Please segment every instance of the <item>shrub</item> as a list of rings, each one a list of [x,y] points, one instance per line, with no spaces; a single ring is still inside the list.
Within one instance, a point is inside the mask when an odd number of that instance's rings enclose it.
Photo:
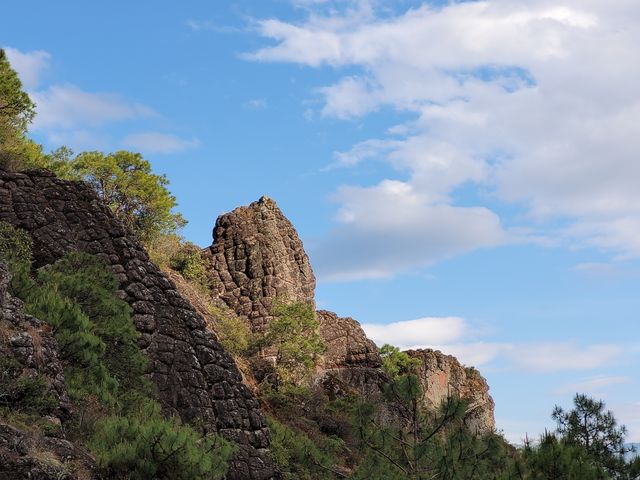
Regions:
[[[282,473],[284,480],[319,480],[336,478],[334,465],[339,451],[344,448],[343,442],[336,438],[325,438],[321,445],[316,444],[308,435],[287,426],[272,418],[267,418],[272,437],[270,448],[275,464]]]
[[[274,348],[276,359],[276,368],[279,381],[285,383],[296,383],[306,380],[314,367],[319,356],[326,351],[326,345],[319,333],[319,323],[316,318],[312,305],[304,302],[285,303],[277,301],[272,310],[275,318],[269,323],[264,339],[264,346]]]
[[[400,376],[412,373],[420,364],[420,360],[411,357],[405,352],[400,351],[400,349],[394,346],[387,344],[380,348],[380,354],[382,358],[383,366],[384,371],[393,379],[396,379]]]
[[[208,291],[210,284],[208,276],[206,263],[201,253],[200,246],[188,242],[180,244],[175,252],[170,256],[169,267],[178,272],[186,279],[196,283],[203,291]]]
[[[227,469],[227,463],[233,452],[232,446],[219,436],[213,435],[202,436],[192,428],[184,425],[175,417],[162,418],[159,407],[155,402],[147,402],[136,415],[109,417],[100,422],[90,444],[98,462],[107,472],[108,476],[117,478],[144,479],[154,478],[170,480],[178,480],[215,479],[223,477]]]
[[[66,255],[55,263],[39,271],[39,278],[43,285],[56,291],[79,307],[92,323],[92,331],[103,342],[108,353],[102,355],[102,360],[110,375],[116,379],[122,391],[147,388],[142,380],[147,364],[146,358],[140,350],[137,343],[139,335],[132,321],[130,306],[115,295],[119,287],[117,280],[109,268],[95,256],[81,252],[73,252]]]
[[[214,305],[209,305],[209,312],[214,318],[214,330],[225,349],[235,356],[243,356],[247,355],[252,339],[251,331],[248,325],[241,319],[232,313]]]
[[[18,229],[6,222],[0,221],[0,258],[10,263],[27,264],[31,264],[32,246],[32,240],[30,236],[26,231]]]
[[[30,414],[46,415],[52,412],[56,408],[57,404],[56,398],[51,393],[48,384],[42,376],[21,376],[21,365],[13,358],[7,357],[5,358],[0,358],[0,405],[19,412]]]

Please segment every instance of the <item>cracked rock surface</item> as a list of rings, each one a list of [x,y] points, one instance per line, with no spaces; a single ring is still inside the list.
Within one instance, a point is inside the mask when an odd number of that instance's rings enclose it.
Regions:
[[[185,422],[201,418],[210,428],[240,445],[230,465],[229,479],[265,480],[273,478],[275,474],[268,448],[270,439],[265,419],[254,396],[243,383],[235,363],[205,326],[204,320],[176,290],[175,285],[150,261],[146,252],[135,238],[100,201],[90,187],[82,183],[60,180],[48,172],[38,171],[15,173],[0,170],[0,219],[29,232],[34,240],[34,258],[37,266],[51,263],[69,251],[78,250],[97,255],[110,265],[120,283],[120,295],[132,306],[135,326],[141,334],[140,345],[149,359],[149,373],[158,390],[158,399],[167,412],[177,413]]]

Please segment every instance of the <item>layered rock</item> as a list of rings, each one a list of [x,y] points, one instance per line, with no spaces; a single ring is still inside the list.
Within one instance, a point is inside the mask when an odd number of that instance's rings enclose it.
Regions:
[[[479,433],[491,432],[495,430],[494,407],[494,402],[489,393],[489,387],[486,381],[475,368],[463,366],[455,357],[430,349],[422,350],[408,350],[406,353],[413,358],[419,359],[418,376],[424,393],[423,402],[430,409],[438,408],[443,401],[450,395],[456,395],[469,403],[468,412],[464,421],[471,431]]]
[[[266,480],[275,475],[268,449],[269,433],[257,400],[243,383],[233,360],[205,327],[205,321],[176,290],[175,285],[150,261],[146,252],[135,238],[97,197],[92,189],[82,183],[63,181],[46,172],[34,171],[21,174],[0,171],[0,219],[28,231],[34,239],[34,258],[37,265],[49,264],[69,251],[78,250],[98,255],[111,266],[120,283],[120,294],[133,308],[135,325],[141,334],[140,345],[149,359],[149,373],[158,390],[158,399],[166,411],[179,414],[186,422],[201,418],[205,425],[237,443],[239,449],[230,466],[229,479]]]
[[[273,200],[265,196],[259,200],[218,217],[213,233],[214,239],[213,245],[204,251],[211,264],[211,274],[215,292],[236,314],[249,320],[254,331],[262,331],[271,318],[270,308],[277,297],[292,302],[314,303],[315,278],[301,241],[290,221],[286,218]]]

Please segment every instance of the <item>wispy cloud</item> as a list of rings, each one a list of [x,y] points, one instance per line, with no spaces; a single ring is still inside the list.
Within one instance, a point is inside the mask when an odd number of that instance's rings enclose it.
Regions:
[[[196,137],[189,140],[182,139],[174,135],[155,132],[144,132],[127,135],[123,141],[123,145],[127,148],[141,151],[147,153],[170,154],[198,147],[200,143]]]
[[[268,107],[268,103],[267,99],[263,98],[256,98],[258,99],[253,99],[246,101],[243,105],[243,107],[247,109],[260,110],[266,109]]]
[[[553,393],[558,394],[564,394],[585,393],[602,395],[603,390],[609,387],[629,383],[630,379],[625,376],[610,376],[598,375],[600,376],[591,377],[575,383],[570,383],[555,389]]]
[[[158,115],[151,108],[142,104],[128,101],[116,94],[87,92],[74,85],[54,85],[45,90],[31,92],[30,94],[37,106],[37,115],[33,125],[34,130],[48,130],[71,129],[90,126],[94,127],[121,121]]]
[[[12,66],[18,74],[25,88],[30,90],[38,87],[41,81],[43,73],[49,68],[51,56],[48,52],[40,50],[28,52],[24,52],[10,47],[3,47]]]

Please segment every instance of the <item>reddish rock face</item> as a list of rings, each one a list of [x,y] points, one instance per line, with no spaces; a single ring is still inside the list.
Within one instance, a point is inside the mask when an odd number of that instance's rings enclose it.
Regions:
[[[418,374],[424,393],[423,402],[430,409],[438,408],[442,402],[450,395],[456,395],[470,403],[465,422],[472,431],[479,433],[491,432],[495,430],[494,407],[494,402],[489,393],[489,387],[486,381],[476,369],[462,366],[455,357],[443,354],[441,351],[427,350],[410,350],[405,353],[420,360],[421,364],[418,369]]]
[[[78,250],[97,255],[110,265],[120,282],[121,295],[133,308],[135,325],[141,334],[140,344],[149,359],[150,375],[157,387],[159,400],[165,410],[179,414],[186,422],[200,418],[215,431],[239,444],[239,449],[230,466],[229,479],[265,480],[273,478],[274,470],[269,452],[269,433],[258,402],[244,384],[233,360],[205,327],[205,321],[176,290],[175,285],[150,261],[146,252],[134,237],[99,200],[91,188],[81,183],[63,181],[46,172],[11,173],[0,170],[0,219],[29,232],[34,239],[34,257],[38,266],[51,263],[69,251]]]
[[[215,293],[238,315],[248,319],[254,331],[262,331],[271,318],[270,309],[274,300],[280,296],[285,301],[314,303],[315,278],[301,241],[291,223],[283,214],[274,201],[264,196],[259,201],[238,208],[218,218],[215,224],[213,245],[204,251],[211,263],[211,273]]]

